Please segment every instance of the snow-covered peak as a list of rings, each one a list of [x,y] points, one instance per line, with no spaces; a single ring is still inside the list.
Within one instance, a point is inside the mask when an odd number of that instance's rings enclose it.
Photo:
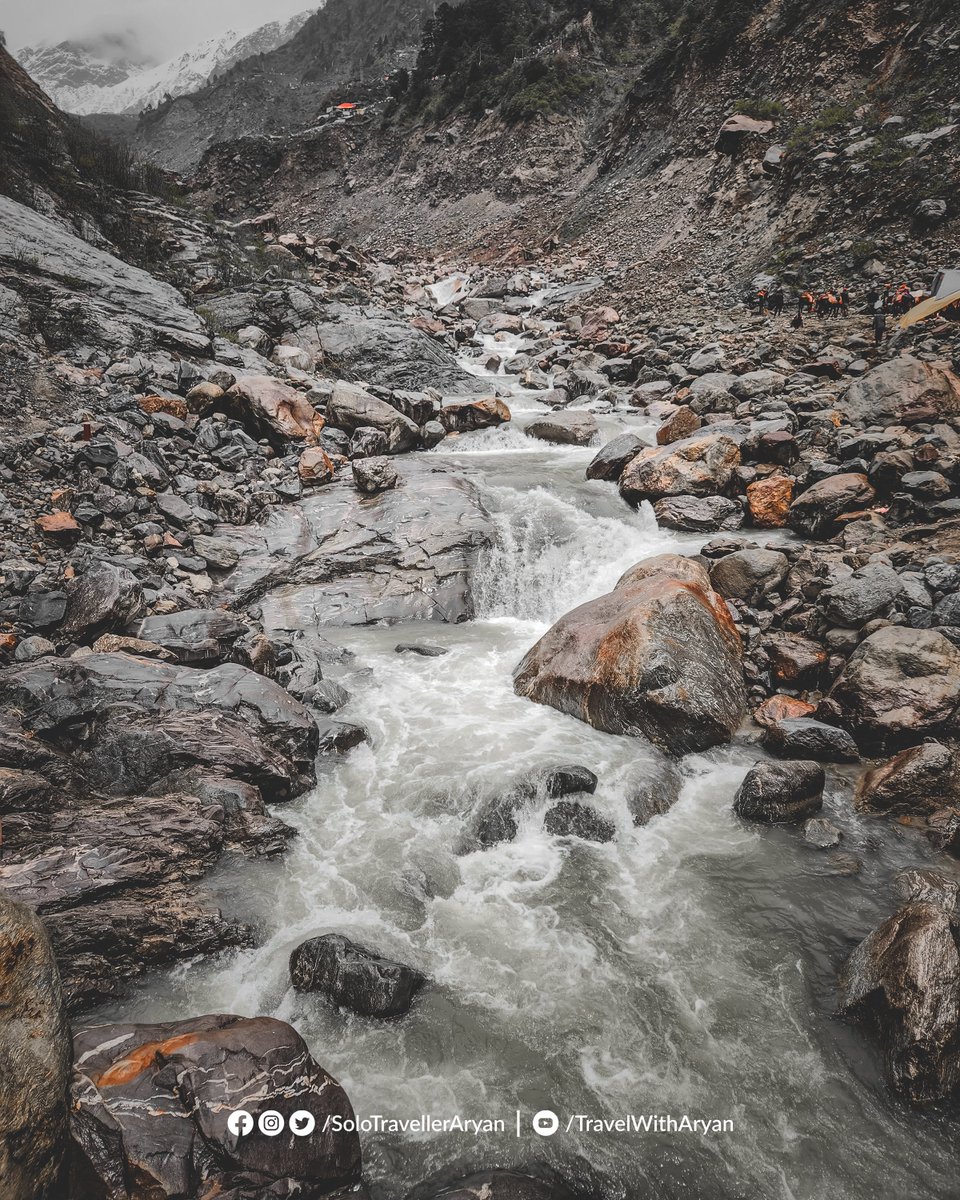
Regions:
[[[78,114],[101,113],[136,113],[163,100],[165,96],[176,97],[198,89],[214,76],[246,58],[273,50],[294,36],[316,9],[248,30],[230,30],[206,40],[165,62],[158,64],[104,61],[80,45],[68,42],[49,47],[25,47],[16,56],[27,71],[62,110]]]

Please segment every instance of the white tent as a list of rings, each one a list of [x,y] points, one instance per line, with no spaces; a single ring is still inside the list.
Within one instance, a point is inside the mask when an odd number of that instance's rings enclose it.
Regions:
[[[960,269],[951,269],[939,273],[935,279],[928,299],[910,309],[901,319],[900,328],[905,329],[955,304],[960,302]]]

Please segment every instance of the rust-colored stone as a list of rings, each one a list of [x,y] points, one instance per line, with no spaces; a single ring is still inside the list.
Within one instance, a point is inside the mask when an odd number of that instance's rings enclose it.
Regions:
[[[41,515],[36,521],[37,526],[44,535],[52,540],[59,541],[68,541],[80,534],[80,525],[69,512],[58,511],[53,513]]]
[[[752,523],[759,528],[779,528],[784,526],[793,497],[793,481],[787,477],[780,475],[773,475],[757,480],[747,486],[747,500]]]
[[[784,720],[793,718],[810,716],[816,711],[815,706],[798,698],[780,694],[776,694],[764,701],[753,713],[753,717],[757,724],[769,728]]]
[[[186,401],[178,397],[167,397],[151,394],[140,399],[138,403],[142,411],[147,414],[163,413],[172,416],[181,420],[185,420],[189,411]]]

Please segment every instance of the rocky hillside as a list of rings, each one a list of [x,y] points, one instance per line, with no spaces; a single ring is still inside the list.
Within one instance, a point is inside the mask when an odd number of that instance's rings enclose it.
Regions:
[[[485,10],[474,0],[431,29],[406,93],[398,100],[382,99],[379,119],[334,124],[299,137],[222,146],[209,152],[196,178],[201,196],[222,212],[281,211],[286,224],[366,240],[385,249],[399,242],[430,251],[468,244],[481,253],[543,249],[568,239],[606,270],[615,296],[634,295],[640,303],[651,286],[697,286],[715,274],[734,275],[737,286],[759,268],[805,274],[807,262],[847,276],[871,258],[890,259],[904,238],[930,252],[914,269],[921,278],[950,256],[957,232],[957,193],[950,183],[960,158],[957,30],[960,22],[956,6],[905,7],[881,0],[868,6],[782,0],[711,10],[710,21],[698,24],[696,4],[671,23],[652,5],[645,24],[633,19],[621,32],[622,5],[544,27],[529,19],[519,25],[535,42],[535,52],[515,65],[512,43],[471,54],[457,49]]]
[[[207,86],[191,94],[162,103],[142,117],[130,141],[140,155],[158,164],[184,172],[194,169],[205,151],[224,142],[248,135],[284,135],[314,126],[332,99],[362,100],[372,83],[379,92],[384,75],[414,61],[424,18],[435,7],[430,0],[331,0],[305,23],[296,35],[275,50],[240,63]],[[342,96],[335,90],[350,81],[351,86]]]

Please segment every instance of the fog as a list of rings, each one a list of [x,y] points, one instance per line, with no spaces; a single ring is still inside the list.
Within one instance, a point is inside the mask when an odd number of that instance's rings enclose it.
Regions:
[[[39,4],[11,5],[0,17],[0,24],[11,50],[39,43],[56,43],[66,40],[79,41],[106,59],[161,62],[198,41],[228,29],[252,29],[268,21],[320,6],[309,0],[127,0],[123,4],[110,0],[44,0]]]

